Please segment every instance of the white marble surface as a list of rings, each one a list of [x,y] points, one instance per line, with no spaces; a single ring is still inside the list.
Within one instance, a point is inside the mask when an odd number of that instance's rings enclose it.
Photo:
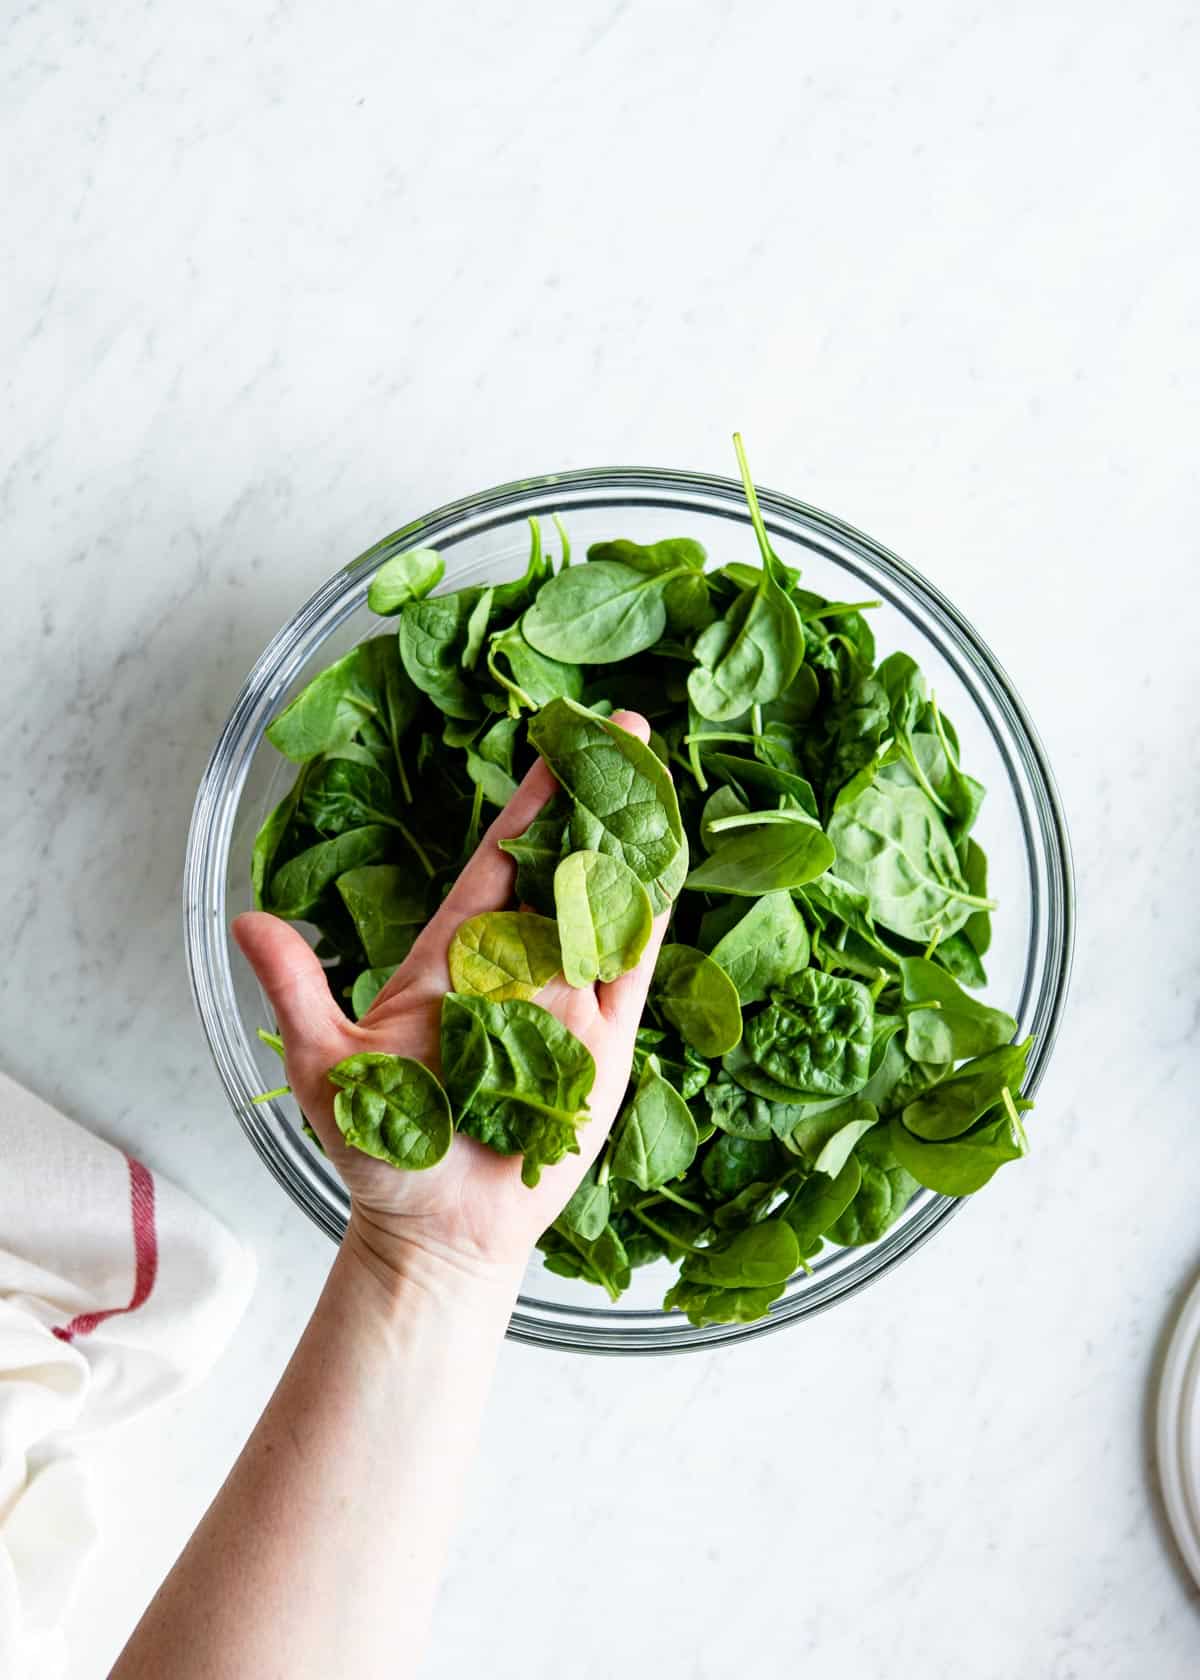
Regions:
[[[305,1320],[331,1252],[266,1177],[226,1111],[186,994],[178,903],[182,850],[194,785],[233,692],[266,639],[319,580],[385,530],[455,494],[529,472],[616,459],[729,470],[729,429],[745,429],[759,479],[841,513],[918,563],[979,621],[1040,720],[1073,822],[1083,911],[1072,1010],[1032,1128],[1036,1152],[889,1280],[800,1330],[714,1356],[610,1363],[507,1347],[428,1674],[602,1680],[619,1671],[695,1680],[797,1668],[814,1679],[1187,1676],[1200,1666],[1200,1622],[1158,1517],[1148,1445],[1148,1386],[1163,1324],[1199,1262],[1196,662],[1197,103],[1200,51],[1194,8],[1161,0],[978,4],[481,4],[110,4],[6,7],[0,90],[4,225],[0,928],[0,1064],[185,1184],[256,1247],[263,1275],[248,1322],[206,1386],[98,1454],[109,1543],[74,1616],[74,1680],[97,1680],[237,1451]]]

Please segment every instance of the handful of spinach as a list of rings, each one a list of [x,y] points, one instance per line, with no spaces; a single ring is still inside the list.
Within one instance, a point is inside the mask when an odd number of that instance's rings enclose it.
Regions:
[[[442,1025],[442,1081],[406,1058],[361,1054],[331,1070],[337,1120],[348,1143],[413,1171],[443,1158],[456,1128],[522,1161],[526,1183],[577,1146],[595,1070],[587,1049],[533,999],[558,972],[575,986],[615,978],[640,960],[656,913],[672,916],[639,1034],[627,1099],[604,1151],[540,1246],[549,1270],[595,1283],[616,1300],[636,1267],[664,1257],[680,1266],[665,1302],[699,1324],[756,1319],[824,1246],[878,1241],[922,1185],[947,1195],[971,1194],[1026,1148],[1021,1091],[1031,1041],[1013,1045],[1014,1019],[975,1000],[991,935],[986,858],[971,833],[985,791],[960,768],[956,734],[906,654],[878,662],[863,603],[831,602],[807,590],[773,552],[738,438],[734,439],[761,563],[707,566],[694,540],[598,543],[573,567],[565,532],[556,570],[535,521],[526,573],[514,581],[431,596],[443,573],[437,554],[420,548],[386,561],[371,584],[370,607],[400,621],[324,670],[268,728],[269,740],[300,767],[294,785],[258,833],[251,867],[256,905],[317,927],[319,952],[356,1017],[366,1012],[478,842],[487,808],[503,806],[538,753],[561,789],[522,836],[502,843],[518,866],[512,907],[473,918],[454,935]],[[639,708],[653,724],[647,746],[610,721],[619,707]]]

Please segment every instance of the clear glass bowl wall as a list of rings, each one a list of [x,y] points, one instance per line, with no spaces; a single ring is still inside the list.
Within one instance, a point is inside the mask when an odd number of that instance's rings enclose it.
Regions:
[[[483,492],[413,522],[334,575],[274,638],[251,673],[219,739],[197,795],[186,864],[185,919],[190,975],[202,1023],[233,1111],[268,1168],[315,1223],[336,1240],[343,1231],[349,1204],[339,1179],[304,1137],[290,1099],[253,1107],[250,1098],[278,1082],[278,1062],[256,1039],[255,1028],[273,1024],[264,997],[227,933],[231,918],[250,906],[249,865],[254,835],[295,774],[264,739],[264,728],[288,700],[323,667],[382,624],[365,606],[369,579],[385,558],[419,542],[440,549],[446,563],[445,587],[511,578],[526,566],[530,516],[540,517],[556,553],[550,514],[563,518],[578,557],[595,541],[625,536],[644,542],[683,534],[703,541],[711,564],[758,559],[741,487],[731,480],[642,469],[597,469],[538,479]],[[805,585],[835,599],[882,598],[871,619],[881,654],[903,648],[918,660],[960,735],[964,766],[989,789],[977,833],[990,859],[990,890],[999,901],[986,997],[1017,1015],[1021,1033],[1036,1034],[1028,1088],[1034,1091],[1044,1075],[1064,1001],[1071,954],[1073,900],[1070,856],[1063,815],[1042,747],[1010,681],[976,632],[941,594],[898,558],[835,518],[774,493],[760,493],[766,522],[780,558],[803,572]],[[635,1271],[632,1287],[615,1306],[589,1285],[548,1274],[534,1257],[509,1332],[524,1342],[596,1352],[651,1353],[713,1346],[773,1331],[831,1305],[885,1272],[938,1230],[960,1204],[923,1190],[881,1242],[863,1249],[827,1249],[757,1324],[696,1328],[660,1307],[672,1270],[663,1263]],[[1049,1114],[1032,1120],[1033,1148],[1041,1125],[1054,1122]]]

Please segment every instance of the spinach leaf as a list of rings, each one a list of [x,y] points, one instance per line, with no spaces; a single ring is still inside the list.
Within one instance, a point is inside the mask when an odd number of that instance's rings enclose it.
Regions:
[[[676,1027],[684,1041],[705,1057],[721,1057],[739,1041],[742,1031],[741,1009],[736,987],[718,963],[695,948],[670,942],[661,948],[650,987],[651,1001],[666,1020]]]
[[[705,1101],[714,1126],[731,1136],[761,1141],[773,1137],[772,1106],[766,1099],[752,1095],[723,1072],[717,1080],[708,1084],[704,1091]]]
[[[802,662],[804,651],[803,626],[785,590],[780,585],[781,568],[771,548],[739,438],[735,437],[746,497],[763,562],[754,587],[740,590],[728,612],[700,634],[693,649],[697,664],[688,677],[688,698],[702,717],[718,722],[736,718],[749,707],[771,701],[788,689]]]
[[[835,811],[827,830],[837,857],[837,873],[851,887],[865,894],[874,920],[897,934],[921,942],[958,931],[974,909],[992,907],[968,891],[953,845],[933,804],[920,789],[875,780]]]
[[[742,1007],[762,1000],[770,989],[808,965],[810,952],[808,932],[788,892],[771,892],[758,899],[734,925],[713,946],[710,955],[735,984]]]
[[[877,1126],[860,1140],[855,1156],[861,1171],[861,1184],[853,1199],[827,1233],[831,1240],[843,1247],[861,1246],[878,1240],[900,1218],[920,1185],[898,1160],[892,1147],[889,1128]]]
[[[608,1225],[611,1207],[611,1196],[608,1183],[598,1183],[597,1166],[593,1163],[563,1210],[558,1223],[573,1235],[589,1243],[595,1242]]]
[[[878,1112],[873,1104],[860,1098],[852,1098],[837,1106],[806,1114],[802,1110],[783,1140],[788,1148],[803,1158],[812,1171],[834,1177],[838,1176],[861,1138],[878,1122]]]
[[[616,1139],[611,1158],[611,1172],[615,1177],[629,1180],[644,1190],[656,1189],[686,1172],[695,1156],[698,1145],[697,1128],[685,1101],[661,1075],[656,1058],[649,1056],[646,1062],[632,1098],[618,1119],[614,1134]]]
[[[570,985],[581,988],[599,980],[609,982],[637,965],[652,932],[653,915],[649,896],[636,875],[619,857],[588,850],[571,852],[556,868],[553,886],[564,976]]]
[[[537,1245],[543,1252],[547,1269],[561,1276],[585,1279],[604,1288],[611,1300],[616,1301],[631,1281],[630,1262],[622,1239],[611,1224],[606,1226],[595,1239],[584,1238],[561,1220],[540,1238]]]
[[[698,1327],[709,1324],[751,1322],[766,1317],[771,1303],[782,1294],[785,1286],[783,1282],[758,1288],[726,1289],[680,1280],[668,1291],[663,1303],[664,1309],[684,1312],[692,1324]]]
[[[948,1062],[980,1055],[1009,1041],[1016,1032],[1016,1020],[1005,1012],[989,1007],[968,996],[947,972],[926,958],[912,957],[900,961],[903,1002],[908,1006],[905,1048],[911,1059],[927,1062]]]
[[[441,596],[405,604],[400,613],[399,648],[404,668],[412,684],[430,699],[447,716],[471,720],[482,715],[483,707],[462,674],[463,655],[467,649],[471,617],[484,592],[470,587]]]
[[[772,993],[772,1001],[749,1023],[746,1035],[747,1048],[759,1067],[772,1079],[796,1092],[822,1097],[851,1095],[867,1082],[872,1044],[873,1000],[870,991],[858,981],[838,978],[810,968],[795,974]]]
[[[716,852],[690,872],[684,883],[690,890],[727,893],[757,898],[772,891],[797,888],[821,876],[834,862],[834,846],[817,825],[804,821],[738,831],[722,841]]]
[[[1015,1096],[1020,1093],[1032,1040],[1028,1038],[1019,1045],[1005,1045],[968,1061],[907,1104],[903,1111],[903,1124],[914,1136],[930,1142],[939,1142],[965,1134],[991,1108],[1001,1102],[1005,1089]]]
[[[783,1219],[769,1219],[752,1225],[686,1256],[681,1269],[681,1277],[688,1282],[712,1284],[720,1288],[760,1288],[787,1281],[799,1266],[799,1252],[794,1231]]]
[[[279,854],[294,831],[299,803],[303,793],[306,772],[303,768],[287,794],[273,809],[258,832],[252,849],[251,878],[254,908],[260,910],[266,909],[268,881],[277,861],[283,862]]]
[[[492,911],[471,918],[459,925],[449,945],[448,962],[452,988],[458,994],[485,997],[495,1004],[514,998],[530,1000],[562,969],[562,958],[556,925],[552,920],[532,912]]]
[[[368,588],[367,603],[371,611],[381,616],[389,616],[399,612],[406,603],[427,596],[441,580],[444,573],[444,562],[434,549],[417,547],[403,552],[384,562],[375,573]]]
[[[304,919],[316,911],[326,892],[342,874],[361,865],[379,862],[386,858],[393,843],[391,831],[384,825],[372,824],[318,843],[297,854],[275,872],[270,881],[266,909],[286,919]]]
[[[523,1154],[522,1179],[530,1186],[540,1181],[540,1169],[578,1151],[577,1129],[588,1118],[587,1101],[595,1076],[595,1064],[588,1049],[548,1012],[530,1001],[513,999],[498,1003],[450,992],[442,1002],[441,1057],[445,1086],[456,1114],[458,1129],[502,1154]]]
[[[833,1177],[823,1172],[814,1172],[799,1185],[781,1211],[781,1216],[793,1229],[802,1258],[809,1258],[817,1251],[823,1238],[847,1210],[858,1194],[862,1184],[862,1170],[856,1157],[852,1153]]]
[[[706,1149],[700,1163],[701,1175],[704,1183],[714,1196],[723,1201],[735,1196],[755,1182],[774,1180],[779,1152],[774,1142],[733,1137],[718,1131]]]
[[[414,717],[417,699],[399,666],[394,636],[387,635],[362,642],[311,681],[266,730],[267,739],[286,757],[298,763],[345,746],[370,722],[377,722],[397,742]]]
[[[376,968],[398,965],[408,953],[427,917],[427,905],[424,887],[415,888],[411,871],[396,865],[376,864],[355,867],[337,876],[336,888],[351,916],[370,965]]]
[[[986,855],[975,840],[967,839],[964,850],[963,873],[971,894],[983,902],[988,902],[988,876]],[[980,957],[986,955],[991,943],[991,918],[988,910],[976,910],[968,918],[963,927],[963,935]]]
[[[897,1163],[920,1184],[943,1195],[966,1196],[984,1187],[1001,1165],[1026,1155],[1029,1146],[1015,1104],[1010,1100],[995,1107],[967,1132],[940,1142],[928,1142],[913,1135],[898,1116],[889,1122],[889,1140]]]
[[[577,665],[549,658],[532,647],[526,639],[519,622],[491,636],[487,658],[488,672],[518,710],[524,708],[532,711],[559,696],[580,700],[584,690],[583,673]]]
[[[499,842],[499,848],[515,859],[517,864],[516,895],[519,901],[545,913],[554,911],[553,876],[566,850],[570,803],[565,795],[557,792],[521,836]]]
[[[529,740],[573,801],[570,829],[572,848],[604,852],[621,858],[645,886],[656,914],[669,907],[683,882],[687,864],[687,845],[671,776],[650,748],[609,720],[598,717],[562,697],[550,703],[529,722]],[[588,569],[578,568],[565,575],[572,577]]]
[[[454,1130],[446,1092],[428,1068],[410,1058],[366,1051],[344,1059],[329,1070],[328,1078],[335,1087],[334,1114],[341,1134],[350,1146],[405,1170],[424,1170],[437,1164],[448,1152]]]
[[[666,634],[680,636],[706,628],[713,618],[705,569],[706,554],[703,546],[690,538],[666,539],[647,545],[621,540],[590,545],[588,552],[588,562],[616,562],[649,576],[666,576],[663,592]]]
[[[532,647],[549,658],[573,664],[605,664],[627,659],[660,641],[666,626],[665,587],[673,577],[687,575],[688,567],[646,574],[621,563],[589,560],[586,565],[561,572],[544,584],[522,621],[523,634]]]
[[[747,799],[753,790],[758,790],[791,800],[799,810],[816,821],[818,817],[817,803],[811,784],[801,776],[755,759],[740,758],[721,752],[713,752],[705,756],[705,763],[742,792]]]
[[[391,964],[364,970],[356,978],[351,989],[350,998],[352,1010],[355,1020],[361,1020],[368,1012],[384,987],[395,972],[398,964]]]

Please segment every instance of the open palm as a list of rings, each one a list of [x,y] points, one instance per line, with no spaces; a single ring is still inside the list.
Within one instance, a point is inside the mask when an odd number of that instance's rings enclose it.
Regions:
[[[559,976],[536,999],[586,1045],[597,1064],[588,1124],[579,1133],[580,1152],[547,1169],[533,1190],[521,1183],[521,1157],[503,1157],[468,1137],[456,1136],[447,1157],[428,1171],[407,1173],[345,1145],[336,1126],[327,1069],[349,1055],[368,1050],[410,1056],[439,1072],[440,1004],[450,985],[447,954],[451,937],[464,919],[506,906],[513,893],[516,866],[497,844],[524,831],[556,788],[552,775],[539,761],[490,827],[459,879],[362,1021],[350,1021],[332,995],[322,966],[298,930],[265,913],[247,913],[234,922],[234,934],[272,1004],[284,1044],[288,1077],[296,1097],[352,1195],[352,1217],[385,1255],[415,1244],[446,1257],[513,1263],[523,1260],[537,1236],[556,1218],[605,1140],[626,1088],[638,1023],[668,916],[659,917],[640,965],[614,982],[574,990]],[[615,721],[645,741],[650,728],[637,713],[616,713]]]

